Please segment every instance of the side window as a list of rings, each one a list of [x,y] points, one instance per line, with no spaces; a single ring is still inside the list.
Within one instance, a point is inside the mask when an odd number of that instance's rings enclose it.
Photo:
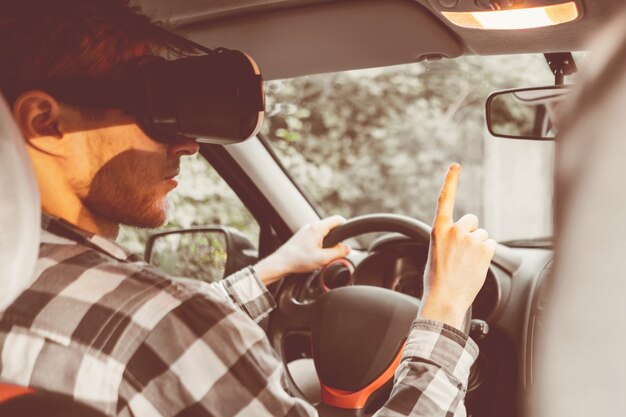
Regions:
[[[200,279],[211,282],[223,278],[226,264],[226,248],[224,235],[215,229],[225,226],[236,229],[257,248],[259,240],[259,225],[231,188],[201,155],[197,154],[191,157],[181,158],[181,170],[177,180],[179,184],[167,197],[170,205],[167,223],[162,228],[151,230],[123,226],[118,237],[118,242],[134,252],[143,256],[148,238],[152,234],[177,228],[184,228],[218,226],[212,231],[190,234],[188,233],[164,236],[156,241],[152,253],[152,262],[170,274]]]

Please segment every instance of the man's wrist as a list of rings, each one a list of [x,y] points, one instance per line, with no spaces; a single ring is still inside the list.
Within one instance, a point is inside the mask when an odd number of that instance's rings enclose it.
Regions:
[[[256,264],[253,267],[257,275],[266,286],[271,284],[286,275],[280,259],[277,255],[273,254],[263,259]]]
[[[448,302],[444,300],[440,300],[435,297],[426,295],[421,302],[418,314],[419,318],[441,322],[460,330],[463,324],[467,309],[452,305]]]

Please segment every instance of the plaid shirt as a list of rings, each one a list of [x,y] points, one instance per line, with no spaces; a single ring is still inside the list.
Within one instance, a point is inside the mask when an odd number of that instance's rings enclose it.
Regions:
[[[61,220],[43,215],[41,248],[37,268],[38,279],[0,316],[1,378],[6,381],[67,394],[112,416],[314,416],[318,414],[311,405],[288,394],[283,387],[284,368],[260,327],[253,321],[268,313],[274,306],[274,301],[250,267],[214,284],[170,277],[152,267],[113,242],[99,236],[89,235]],[[432,416],[466,415],[463,400],[470,368],[478,353],[476,345],[461,332],[439,323],[416,319],[411,330],[390,400],[376,415],[383,416],[427,415]]]

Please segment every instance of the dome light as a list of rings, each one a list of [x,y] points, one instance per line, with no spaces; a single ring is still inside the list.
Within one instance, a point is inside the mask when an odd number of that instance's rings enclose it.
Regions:
[[[477,12],[442,12],[443,16],[455,25],[466,28],[494,30],[511,30],[536,28],[556,25],[570,22],[576,20],[579,16],[579,11],[575,2],[568,2],[560,4],[548,6],[505,10]]]

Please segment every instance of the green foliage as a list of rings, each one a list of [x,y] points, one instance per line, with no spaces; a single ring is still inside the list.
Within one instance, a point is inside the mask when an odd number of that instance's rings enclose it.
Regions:
[[[172,234],[159,237],[155,242],[151,263],[173,276],[191,277],[209,282],[214,282],[223,278],[227,256],[225,234],[213,232],[196,232],[194,233]]]
[[[457,161],[464,165],[463,183],[456,211],[482,214],[482,196],[483,173],[484,103],[489,92],[498,89],[551,83],[552,77],[542,56],[507,56],[503,57],[472,57],[368,70],[321,75],[268,83],[268,117],[263,130],[296,180],[322,209],[325,214],[339,213],[347,217],[372,212],[392,212],[406,214],[427,220],[431,218],[442,175],[450,162]]]

